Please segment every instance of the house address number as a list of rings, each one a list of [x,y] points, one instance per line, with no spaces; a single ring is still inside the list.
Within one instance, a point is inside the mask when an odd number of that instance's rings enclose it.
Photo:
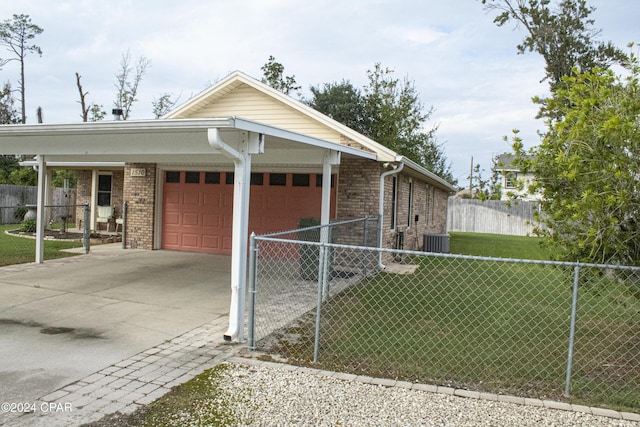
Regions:
[[[130,173],[132,177],[142,177],[146,176],[146,169],[144,168],[132,168]]]

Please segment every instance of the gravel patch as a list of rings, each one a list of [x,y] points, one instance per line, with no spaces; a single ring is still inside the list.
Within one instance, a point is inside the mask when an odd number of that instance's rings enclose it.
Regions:
[[[330,376],[316,374],[309,370],[290,370],[286,366],[233,364],[214,380],[228,398],[224,398],[224,404],[240,425],[281,426],[333,426],[337,425],[358,426],[588,426],[640,426],[636,422],[616,419],[584,413],[455,396],[399,387],[388,387],[340,379]],[[245,396],[238,400],[237,395]]]

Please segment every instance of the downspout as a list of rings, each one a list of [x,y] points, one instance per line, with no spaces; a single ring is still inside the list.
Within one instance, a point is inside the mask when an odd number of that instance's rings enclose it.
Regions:
[[[386,177],[397,174],[404,168],[404,163],[400,162],[399,164],[393,164],[393,169],[382,173],[380,176],[379,192],[378,227],[378,249],[379,247],[378,256],[378,266],[381,270],[386,268],[382,261],[383,230],[384,208],[384,194],[385,186],[384,182]]]
[[[245,294],[246,284],[246,267],[249,191],[249,184],[251,165],[251,159],[248,148],[244,151],[234,149],[223,140],[218,128],[210,128],[208,132],[208,140],[211,147],[222,151],[225,156],[232,159],[235,164],[232,248],[231,290],[232,290],[228,329],[224,336],[225,341],[241,341],[244,329]]]

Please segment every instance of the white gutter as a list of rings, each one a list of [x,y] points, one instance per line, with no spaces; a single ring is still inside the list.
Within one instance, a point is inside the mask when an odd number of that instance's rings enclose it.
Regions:
[[[382,256],[383,234],[384,203],[384,190],[385,188],[384,181],[387,176],[398,174],[404,167],[404,162],[400,161],[399,164],[392,165],[394,169],[384,172],[380,175],[379,196],[379,201],[378,218],[379,223],[378,238],[379,239],[378,244],[379,249],[378,254],[378,267],[382,269],[386,268],[382,262]]]

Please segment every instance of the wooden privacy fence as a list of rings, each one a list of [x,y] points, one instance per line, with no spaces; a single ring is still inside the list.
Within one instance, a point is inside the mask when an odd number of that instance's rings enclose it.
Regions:
[[[0,208],[5,208],[0,210],[0,224],[17,223],[21,222],[14,217],[14,209],[7,209],[27,205],[35,205],[37,201],[37,187],[33,186],[26,186],[8,185],[0,184]],[[69,205],[71,206],[75,205],[76,195],[76,189],[51,188],[51,200],[47,205],[65,206]]]
[[[487,201],[482,201],[474,199],[458,199],[451,197],[448,201],[447,224],[447,231],[473,232],[524,236],[533,234],[535,221],[534,214],[539,210],[539,204],[534,201],[525,201],[511,202],[510,206],[506,205],[504,201],[495,200]]]

